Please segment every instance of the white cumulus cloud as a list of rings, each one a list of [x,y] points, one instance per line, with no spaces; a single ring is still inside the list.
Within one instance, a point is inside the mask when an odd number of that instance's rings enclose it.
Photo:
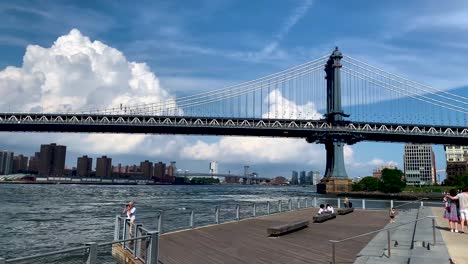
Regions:
[[[28,45],[23,60],[23,65],[19,67],[9,66],[0,72],[0,94],[3,98],[0,108],[4,110],[8,107],[16,111],[42,111],[46,112],[59,111],[77,111],[120,106],[120,104],[129,105],[159,102],[157,101],[172,99],[171,95],[160,86],[159,80],[145,63],[130,62],[120,51],[99,41],[92,41],[87,37],[82,35],[77,29],[73,29],[68,34],[58,38],[51,47],[43,47],[36,45]]]
[[[186,158],[205,160],[216,160],[224,162],[233,163],[241,162],[246,163],[298,163],[316,165],[323,165],[325,161],[324,150],[323,145],[309,144],[303,139],[275,138],[236,137],[223,137],[217,142],[209,143],[199,140],[193,145],[188,145],[181,150],[181,157]]]

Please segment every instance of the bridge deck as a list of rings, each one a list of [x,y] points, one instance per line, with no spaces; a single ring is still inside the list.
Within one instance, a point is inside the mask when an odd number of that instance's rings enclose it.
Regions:
[[[337,240],[382,228],[388,223],[388,213],[384,211],[372,211],[356,210],[350,214],[339,216],[335,219],[317,224],[311,222],[308,228],[276,238],[268,238],[266,230],[269,226],[306,219],[311,220],[317,209],[313,208],[240,221],[162,235],[160,243],[160,259],[163,264],[180,264],[189,263],[193,264],[202,263],[206,264],[215,263],[329,263],[331,259],[331,246],[328,240],[333,239]],[[336,249],[338,263],[353,263],[357,254],[374,236],[368,236],[338,245]]]

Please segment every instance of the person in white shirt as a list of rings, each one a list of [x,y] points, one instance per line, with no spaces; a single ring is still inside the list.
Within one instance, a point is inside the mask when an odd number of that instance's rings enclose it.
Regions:
[[[329,204],[327,204],[326,211],[326,212],[331,214],[334,213],[334,208]]]
[[[324,210],[325,206],[324,204],[320,204],[320,206],[319,210],[317,214],[320,215],[324,213],[325,213],[325,208]]]
[[[462,232],[465,233],[465,221],[468,221],[468,188],[463,189],[463,192],[459,193],[455,196],[454,196],[449,195],[445,196],[453,200],[458,200],[459,202],[459,210],[461,225]]]
[[[133,225],[136,219],[136,217],[135,213],[136,209],[134,206],[134,202],[132,201],[130,201],[126,206],[123,211],[127,216],[127,218],[125,219],[129,220],[130,225],[129,228],[129,234],[131,238],[133,235]]]

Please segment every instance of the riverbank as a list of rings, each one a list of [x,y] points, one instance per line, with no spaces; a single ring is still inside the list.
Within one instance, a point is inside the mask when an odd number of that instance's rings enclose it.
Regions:
[[[440,200],[444,197],[443,193],[433,192],[410,192],[392,193],[370,192],[347,192],[345,193],[336,194],[339,197],[365,198],[385,199],[408,200],[428,199],[431,200]]]

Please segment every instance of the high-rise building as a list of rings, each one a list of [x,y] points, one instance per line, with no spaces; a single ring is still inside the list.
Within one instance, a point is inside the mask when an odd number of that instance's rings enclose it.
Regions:
[[[308,185],[312,185],[313,183],[313,171],[308,171],[310,172],[307,172],[306,180],[306,184]]]
[[[405,144],[404,151],[404,176],[408,185],[428,185],[436,183],[436,175],[435,158],[432,149],[431,145],[427,144]]]
[[[40,158],[38,166],[39,175],[44,176],[63,176],[63,174],[65,167],[66,150],[66,146],[54,144],[56,143],[51,144],[45,144],[41,145],[39,158]]]
[[[166,164],[160,161],[154,165],[154,176],[161,179],[162,178],[164,178],[166,170]]]
[[[19,154],[21,155],[15,156],[13,158],[13,167],[12,172],[14,173],[23,172],[27,170],[28,168],[28,157],[23,156],[25,155]]]
[[[217,174],[218,172],[218,165],[217,161],[211,161],[209,165],[209,173],[212,174]]]
[[[151,178],[153,175],[153,163],[147,160],[144,160],[146,161],[140,163],[140,169],[144,177]]]
[[[449,162],[459,162],[468,161],[468,146],[444,145],[446,146],[444,146],[446,157],[446,161]]]
[[[39,171],[40,153],[41,152],[35,152],[35,155],[30,157],[28,166],[28,170],[37,172]]]
[[[301,185],[305,185],[306,183],[306,173],[305,171],[301,171],[299,177],[299,181]]]
[[[13,170],[13,152],[9,151],[0,151],[0,175],[4,175],[11,174]]]
[[[79,176],[86,177],[90,176],[90,175],[92,171],[92,158],[87,156],[88,155],[85,155],[81,157],[78,157],[77,162],[77,175]]]
[[[111,177],[112,175],[112,158],[108,158],[107,156],[103,156],[99,158],[97,158],[96,163],[96,176],[99,177]]]
[[[312,182],[313,185],[318,185],[316,184],[320,183],[320,172],[318,171],[313,171],[313,175]]]
[[[169,166],[166,167],[166,172],[165,174],[169,177],[175,177],[177,170],[176,166],[176,162],[175,161],[171,161]]]
[[[292,171],[292,175],[290,184],[293,185],[297,185],[299,184],[299,180],[298,173],[297,171]]]
[[[445,145],[444,148],[445,149],[447,165],[446,170],[447,179],[452,179],[463,175],[468,173],[468,146]]]

